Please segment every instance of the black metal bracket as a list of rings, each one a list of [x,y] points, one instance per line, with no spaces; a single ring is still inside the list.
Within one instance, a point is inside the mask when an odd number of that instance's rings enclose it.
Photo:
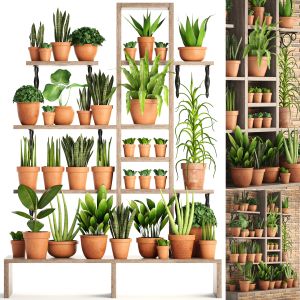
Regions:
[[[280,33],[280,47],[283,48],[288,48],[291,44],[291,43],[295,41],[297,36],[296,37],[296,33],[292,32],[287,32],[283,33]],[[287,38],[287,41],[285,41],[285,38]]]
[[[207,193],[205,195],[205,206],[206,206],[210,208],[210,195],[211,194]]]
[[[90,65],[87,66],[88,70],[88,76],[90,77],[92,74],[92,66]]]
[[[34,87],[38,89],[39,87],[39,67],[36,65],[34,65]]]
[[[206,98],[210,97],[209,96],[210,79],[210,65],[206,65],[205,68],[205,83],[204,81],[205,85],[206,93]]]
[[[176,94],[176,98],[178,98],[180,93],[180,67],[181,66],[177,65],[175,67],[175,84]]]
[[[33,129],[29,129],[29,144],[30,142],[29,146],[32,147],[33,147],[34,132],[34,131]],[[33,211],[29,210],[29,213],[32,217],[33,215]]]

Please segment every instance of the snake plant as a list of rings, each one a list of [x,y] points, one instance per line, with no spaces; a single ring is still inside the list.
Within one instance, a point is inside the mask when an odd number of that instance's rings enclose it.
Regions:
[[[61,164],[61,146],[60,139],[57,139],[54,143],[54,140],[52,136],[51,141],[48,137],[47,146],[47,167],[59,167]]]
[[[29,36],[30,42],[30,46],[33,47],[42,47],[42,46],[44,42],[44,23],[43,25],[40,21],[39,27],[37,32],[36,29],[34,22],[31,27],[31,32]]]
[[[111,137],[109,141],[108,144],[106,140],[102,139],[102,130],[99,130],[98,133],[97,149],[97,153],[96,158],[97,167],[106,167],[110,166],[110,150],[112,138]]]
[[[36,136],[34,136],[33,131],[30,131],[30,135],[29,139],[25,137],[21,140],[20,149],[21,157],[20,166],[23,167],[36,167]]]
[[[226,111],[235,111],[236,109],[236,93],[234,89],[235,88],[227,87],[226,90]]]
[[[299,144],[298,130],[292,130],[291,133],[289,129],[288,132],[287,138],[284,138],[283,140],[284,144],[285,154],[286,159],[289,164],[297,164],[298,160]]]
[[[63,12],[58,9],[57,9],[56,13],[57,14],[53,13],[53,18],[54,32],[55,42],[69,42],[70,40],[70,32],[71,30],[69,26],[70,16],[66,11]]]
[[[238,60],[238,56],[240,48],[242,42],[242,38],[241,38],[238,40],[235,34],[229,35],[231,34],[227,34],[226,37],[226,60]]]
[[[252,6],[255,7],[264,7],[264,6],[266,2],[266,0],[252,0],[250,1]]]
[[[279,3],[279,16],[282,17],[291,17],[293,14],[294,5],[293,4],[293,0],[280,0]]]
[[[85,87],[81,90],[80,88],[79,91],[79,99],[77,99],[77,105],[78,103],[79,110],[84,111],[90,111],[91,101],[91,96],[89,90]]]

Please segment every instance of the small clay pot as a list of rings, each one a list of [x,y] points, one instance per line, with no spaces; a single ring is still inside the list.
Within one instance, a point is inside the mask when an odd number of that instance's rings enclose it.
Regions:
[[[135,48],[124,48],[124,52],[128,54],[133,60],[135,60],[136,52],[137,49]],[[125,58],[126,60],[126,57]]]
[[[259,20],[259,25],[262,26],[264,20],[264,16],[265,8],[263,7],[253,7],[254,15],[254,24],[258,18]]]
[[[292,288],[293,286],[294,279],[292,278],[288,278],[287,281],[287,288]]]
[[[264,280],[259,280],[258,283],[259,289],[262,290],[268,290],[269,288],[270,281]]]
[[[87,167],[67,167],[66,169],[68,176],[69,186],[70,190],[85,190],[86,188],[87,174],[88,176],[89,168]]]
[[[23,102],[18,102],[17,105],[18,116],[21,124],[24,125],[36,125],[37,121],[38,121],[40,106],[40,102],[29,102],[31,103]]]
[[[253,103],[254,93],[253,92],[249,93],[248,91],[248,103]]]
[[[234,237],[239,237],[241,232],[241,228],[239,227],[232,227],[231,230],[231,235]]]
[[[287,262],[288,258],[288,253],[286,252],[282,252],[282,260],[283,262]]]
[[[272,93],[270,92],[266,93],[263,93],[262,98],[262,102],[265,103],[270,103],[272,99]]]
[[[275,283],[274,287],[276,288],[274,289],[280,289],[281,287],[282,280],[276,280]]]
[[[140,157],[149,157],[150,155],[150,151],[151,145],[149,144],[140,144],[138,145],[139,149]]]
[[[143,189],[150,189],[151,176],[139,176],[140,188]]]
[[[253,25],[254,21],[254,15],[248,15],[248,24],[249,26]]]
[[[229,257],[229,262],[232,263],[236,263],[240,260],[238,260],[239,258],[239,254],[230,254]]]
[[[263,182],[268,183],[273,183],[277,182],[277,181],[279,174],[279,167],[266,167],[265,170]]]
[[[74,48],[76,56],[79,62],[80,61],[94,61],[95,58],[97,53],[98,47],[98,46],[90,44],[86,44],[82,45],[74,45]]]
[[[25,249],[27,257],[27,259],[46,259],[47,252],[48,248],[48,241],[50,236],[50,232],[44,232],[40,231],[42,232],[23,232],[23,236],[25,241]]]
[[[265,169],[254,169],[253,172],[252,180],[251,181],[251,185],[259,186],[262,185],[264,175],[265,171]]]
[[[242,292],[249,292],[250,286],[250,281],[248,280],[239,280],[239,285],[241,293]]]
[[[262,261],[262,253],[256,253],[255,256],[255,263],[258,263]]]
[[[156,144],[154,145],[155,151],[156,158],[157,157],[165,157],[166,155],[167,144]]]
[[[140,106],[140,103],[138,99],[131,99],[130,102],[130,113],[134,124],[151,125],[155,124],[158,113],[158,101],[155,99],[145,99],[144,113],[142,114]]]
[[[269,289],[272,290],[274,289],[275,285],[275,281],[270,281],[269,285]]]
[[[283,184],[288,184],[290,180],[290,175],[292,174],[288,173],[280,173],[280,182]]]
[[[140,58],[144,58],[144,57],[147,51],[148,53],[148,57],[151,62],[152,58],[152,57],[154,45],[154,37],[138,37],[138,42]]]
[[[279,127],[282,128],[288,128],[290,123],[290,111],[288,107],[280,107],[279,110]]]
[[[239,209],[239,204],[234,204],[233,209],[234,211],[238,211]]]
[[[92,169],[94,182],[94,186],[95,190],[97,190],[101,187],[100,186],[104,185],[107,190],[111,190],[113,177],[114,170],[115,168],[110,166],[106,167],[99,167],[94,166]]]
[[[289,208],[282,208],[282,213],[285,214],[289,214]]]
[[[255,237],[255,231],[253,230],[254,231],[249,231],[249,237]]]
[[[72,256],[76,253],[77,247],[78,242],[75,240],[73,241],[63,241],[59,242],[53,241],[49,241],[48,246],[48,253],[52,256],[56,258],[68,258]]]
[[[254,118],[253,127],[256,128],[262,128],[263,120],[263,118]]]
[[[260,77],[264,77],[266,74],[268,66],[267,63],[267,57],[262,57],[261,65],[259,67],[258,62],[258,60],[256,56],[248,56],[248,74],[249,76]]]
[[[107,235],[82,235],[80,236],[81,240],[81,245],[84,256],[88,259],[100,259],[104,256],[106,248],[107,242]]]
[[[42,61],[49,62],[51,58],[51,54],[52,50],[51,48],[39,48],[39,55],[40,61]]]
[[[38,61],[40,60],[39,55],[39,48],[37,47],[28,47],[29,52],[31,60],[32,61]]]
[[[296,163],[297,164],[288,164],[288,167],[287,167],[290,173],[290,177],[289,182],[294,183],[299,183],[300,181],[300,164]]]
[[[295,26],[296,22],[297,19],[294,17],[279,17],[279,24],[281,28],[293,28]]]
[[[111,114],[113,107],[112,105],[91,105],[92,114],[95,125],[108,125],[110,120]]]
[[[255,228],[255,236],[258,237],[262,237],[263,235],[263,233],[264,229],[257,228],[256,230]]]
[[[249,290],[250,291],[254,291],[256,287],[256,283],[250,283]]]
[[[282,281],[282,288],[285,289],[287,288],[287,282],[286,281]]]
[[[229,284],[229,291],[232,292],[236,291],[236,285],[234,284]]]
[[[231,176],[233,183],[236,187],[249,187],[251,183],[253,174],[253,168],[233,168],[232,166],[231,171]]]
[[[207,47],[180,47],[178,48],[180,56],[183,61],[200,61],[204,60],[206,52]]]
[[[272,21],[272,16],[265,16],[264,19],[267,26],[271,25]]]
[[[13,258],[24,258],[25,256],[25,241],[23,240],[11,240],[11,244],[12,248]]]
[[[236,128],[237,124],[237,122],[239,111],[226,111],[226,130],[234,130]]]
[[[45,189],[48,189],[53,186],[62,184],[62,178],[64,170],[64,167],[49,167],[43,166],[42,169],[43,174],[44,182]]]
[[[74,117],[74,111],[72,107],[70,106],[56,106],[55,109],[55,117],[54,121],[55,125],[68,125],[72,124]]]
[[[124,176],[125,189],[135,189],[136,176]]]
[[[241,61],[239,60],[226,60],[226,76],[229,77],[237,77],[238,75],[239,68]]]
[[[156,56],[160,55],[160,61],[166,61],[166,58],[168,49],[166,48],[155,48],[155,50]]]
[[[77,111],[78,116],[80,125],[90,125],[91,119],[92,114],[91,111],[87,111],[79,110],[81,111]]]
[[[171,234],[168,236],[171,244],[171,248],[172,256],[175,259],[190,259],[192,256],[194,240],[195,240],[195,236],[193,235],[171,235]]]
[[[42,115],[43,115],[44,125],[49,126],[50,126],[54,125],[55,113],[56,112],[43,112]]]
[[[255,259],[255,253],[248,253],[247,256],[247,262],[250,262],[254,263]]]
[[[53,42],[52,45],[54,60],[57,61],[68,61],[68,59],[71,47],[71,42]]]
[[[275,228],[271,227],[267,227],[267,236],[270,237],[276,237],[277,232],[278,228],[276,226]]]
[[[248,207],[248,211],[254,212],[257,211],[257,205],[249,205]]]
[[[169,246],[157,246],[157,251],[159,259],[169,259]]]
[[[140,255],[144,258],[156,258],[158,254],[157,251],[157,240],[161,238],[153,238],[147,237],[149,238],[140,237],[136,239],[136,240],[138,244],[138,247]]]
[[[166,188],[166,184],[167,176],[154,176],[155,181],[155,185],[156,189],[164,189]]]
[[[253,102],[256,103],[261,103],[262,101],[262,99],[263,93],[259,92],[255,92],[253,95]]]
[[[134,153],[136,145],[134,144],[125,144],[123,145],[124,155],[126,157],[134,157]]]
[[[36,190],[37,185],[38,173],[40,170],[40,168],[38,167],[17,167],[18,176],[19,180],[19,184],[22,184],[27,186],[34,190]]]
[[[263,118],[262,127],[265,128],[270,128],[272,123],[272,117],[265,117]]]
[[[181,163],[181,167],[183,174],[185,188],[189,189],[190,190],[194,190],[199,189],[199,190],[203,189],[204,184],[205,174],[206,164],[198,163]]]
[[[248,129],[252,129],[253,128],[254,118],[248,118]]]
[[[238,262],[241,263],[245,263],[247,260],[247,253],[240,253],[239,255]]]
[[[131,238],[117,239],[112,238],[110,239],[113,255],[115,259],[127,259],[128,257],[129,250],[132,239]]]
[[[199,241],[200,247],[200,258],[207,259],[214,259],[215,257],[215,253],[217,241],[215,240],[201,240]]]

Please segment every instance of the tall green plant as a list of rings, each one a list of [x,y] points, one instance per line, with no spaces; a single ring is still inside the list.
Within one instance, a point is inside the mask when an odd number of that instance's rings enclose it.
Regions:
[[[290,17],[292,16],[294,7],[293,0],[280,0],[279,3],[279,13],[280,17]]]
[[[80,88],[79,91],[79,99],[77,99],[77,105],[78,103],[79,110],[84,111],[90,111],[91,101],[91,96],[89,90],[85,87],[81,90]]]
[[[266,0],[250,0],[251,3],[253,7],[264,7],[264,6],[266,2]]]
[[[227,34],[226,37],[226,60],[238,60],[239,52],[242,41],[242,37],[238,40],[235,34]]]
[[[102,135],[103,131],[99,129],[98,133],[97,148],[97,152],[96,159],[97,167],[106,167],[110,166],[110,150],[112,138],[111,137],[108,143],[107,142],[107,141],[103,139],[102,140]]]
[[[33,131],[30,131],[30,135],[29,138],[23,137],[22,141],[21,139],[20,150],[20,155],[21,153],[20,162],[20,166],[23,167],[36,167],[36,136],[34,136]]]
[[[66,11],[63,12],[58,9],[57,9],[56,13],[57,14],[53,13],[53,18],[54,32],[55,42],[69,42],[70,40],[70,34],[71,30],[69,26],[70,16]]]
[[[30,42],[30,46],[33,47],[42,47],[42,46],[44,42],[44,23],[43,25],[40,21],[38,31],[36,31],[36,27],[34,23],[32,24],[31,28],[31,32],[29,36]]]
[[[288,132],[288,137],[283,139],[284,144],[285,154],[286,159],[289,164],[297,164],[298,160],[299,152],[299,141],[298,130],[292,130],[291,133],[289,129]]]
[[[61,146],[60,139],[58,139],[54,142],[53,136],[50,140],[48,137],[47,146],[47,167],[60,167],[61,165]]]
[[[253,263],[251,262],[247,262],[243,265],[242,265],[239,263],[237,263],[237,266],[238,270],[242,276],[243,280],[245,281],[250,280],[250,275],[252,272]]]
[[[236,109],[236,93],[234,89],[235,88],[227,87],[226,90],[226,111],[235,111]]]
[[[283,150],[284,144],[283,139],[284,141],[284,137],[282,132],[279,132],[276,136],[274,142],[273,142],[269,139],[268,138],[265,142],[265,148],[266,146],[265,154],[263,158],[263,166],[268,167],[274,167],[279,165],[279,157],[281,154]]]
[[[215,231],[215,225],[213,225],[209,223],[207,224],[205,224],[202,228],[202,240],[216,240]]]
[[[259,169],[262,167],[264,160],[264,159],[266,152],[266,145],[260,137],[257,137],[257,143],[254,154],[254,167],[255,169]]]

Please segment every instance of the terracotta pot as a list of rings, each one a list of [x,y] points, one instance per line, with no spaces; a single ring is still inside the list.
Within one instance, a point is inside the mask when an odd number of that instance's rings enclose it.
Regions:
[[[70,190],[85,190],[86,188],[87,174],[88,176],[89,168],[87,167],[67,167],[66,169],[68,176],[69,186]]]
[[[82,45],[74,45],[74,48],[76,56],[79,62],[80,61],[94,61],[95,58],[97,53],[98,47],[98,46],[90,44],[86,44]]]
[[[277,289],[280,289],[281,287],[282,280],[276,280],[275,283],[274,287]]]
[[[205,174],[206,164],[196,163],[181,163],[181,168],[183,173],[184,183],[184,184],[187,189],[192,190],[199,189],[199,190],[203,189]]]
[[[242,292],[249,292],[250,286],[250,281],[248,280],[239,280],[239,285],[241,293]]]
[[[188,234],[193,235],[195,235],[195,238],[193,248],[193,252],[192,257],[200,257],[200,251],[199,242],[202,238],[202,228],[200,227],[192,227],[190,233]]]
[[[154,37],[138,37],[138,42],[140,58],[144,58],[146,51],[148,52],[148,56],[150,61],[152,60],[152,57],[154,45]]]
[[[140,188],[141,189],[150,189],[151,176],[139,176]]]
[[[263,120],[263,118],[254,118],[253,127],[256,128],[262,128]]]
[[[256,229],[255,230],[255,236],[258,237],[262,237],[263,235],[263,233],[264,229],[258,229],[260,228]]]
[[[287,288],[292,288],[293,287],[293,283],[294,279],[292,278],[288,278],[287,281]]]
[[[93,118],[95,125],[108,125],[110,120],[112,110],[113,106],[111,105],[91,105],[91,109]]]
[[[290,180],[290,175],[292,174],[288,173],[280,173],[280,182],[283,184],[288,184]]]
[[[166,155],[167,144],[156,144],[154,145],[155,151],[156,158],[157,157],[165,157]]]
[[[231,176],[233,183],[236,187],[248,187],[250,186],[253,174],[253,168],[231,168]]]
[[[250,283],[249,290],[250,291],[254,291],[256,287],[256,283]]]
[[[140,144],[138,145],[139,149],[140,157],[149,157],[150,155],[150,151],[151,145],[149,144]]]
[[[253,128],[254,118],[248,118],[248,128],[251,129]]]
[[[226,111],[226,130],[234,130],[236,128],[237,122],[239,111]]]
[[[230,263],[236,263],[240,260],[238,260],[239,258],[239,254],[231,254],[230,253],[229,258]]]
[[[248,103],[253,103],[254,93],[249,93],[248,91]]]
[[[54,121],[55,125],[68,125],[72,124],[74,117],[74,111],[72,107],[70,106],[56,106],[55,109],[55,119]]]
[[[289,214],[289,208],[282,208],[282,213],[285,214]]]
[[[269,288],[269,286],[270,282],[265,280],[260,280],[259,279],[258,284],[260,290],[268,290]]]
[[[126,157],[134,157],[135,146],[137,145],[133,144],[125,144],[123,145],[124,155]]]
[[[276,237],[277,231],[277,227],[273,228],[271,227],[267,227],[267,236],[270,237]]]
[[[204,60],[206,52],[207,47],[178,47],[180,56],[183,61],[200,61]]]
[[[232,292],[236,291],[236,285],[234,284],[229,284],[229,291]]]
[[[255,231],[253,230],[254,231],[249,231],[249,237],[255,237]]]
[[[294,279],[293,283],[293,287],[298,287],[298,279]]]
[[[265,171],[265,169],[254,169],[253,172],[252,180],[251,181],[251,185],[259,186],[262,185],[264,175]]]
[[[92,113],[91,111],[87,111],[79,110],[81,111],[77,111],[78,116],[80,125],[90,125]]]
[[[39,167],[17,167],[18,176],[19,180],[19,184],[22,184],[27,186],[34,190],[36,189],[37,185],[37,183],[38,173],[40,169]]]
[[[296,22],[297,19],[294,17],[279,17],[279,23],[281,28],[293,28],[295,26]]]
[[[266,93],[263,93],[262,96],[262,102],[265,103],[271,103],[272,97],[272,93],[270,92]]]
[[[282,260],[283,262],[287,262],[288,258],[288,253],[283,251],[282,254]]]
[[[259,67],[258,65],[258,61],[256,56],[248,56],[248,75],[251,76],[260,77],[264,77],[266,73],[268,67],[267,62],[267,57],[262,57],[261,65]]]
[[[68,59],[71,47],[71,43],[69,42],[51,42],[52,46],[54,59],[56,61],[68,61]]]
[[[238,258],[238,262],[241,263],[245,263],[247,260],[247,253],[240,253]]]
[[[254,24],[258,18],[259,19],[259,23],[260,27],[262,25],[264,20],[264,16],[265,8],[263,7],[253,7],[254,15]]]
[[[226,76],[231,77],[237,77],[238,75],[239,68],[241,61],[239,60],[226,60]]]
[[[32,61],[38,61],[40,60],[39,55],[39,48],[37,47],[28,47],[29,52],[31,60]]]
[[[251,25],[249,26],[253,25],[254,21],[254,15],[248,15],[248,25]]]
[[[72,256],[76,253],[78,241],[74,240],[75,241],[63,241],[59,242],[53,241],[49,241],[48,246],[48,253],[52,256],[56,258],[68,258]]]
[[[135,48],[124,48],[124,52],[128,54],[133,60],[135,60],[136,52],[137,49]],[[125,58],[126,60],[126,57]]]
[[[288,128],[290,123],[290,109],[287,107],[280,107],[279,110],[279,127],[282,128]]]
[[[269,285],[269,289],[272,290],[274,289],[275,285],[275,281],[270,281]]]
[[[168,49],[166,48],[155,48],[155,50],[156,56],[160,55],[160,61],[166,61],[166,58]]]
[[[135,186],[136,176],[124,176],[125,189],[135,189]]]
[[[136,240],[138,244],[138,247],[140,255],[144,258],[156,258],[158,254],[157,253],[157,240],[161,238],[153,238],[147,237],[149,238],[140,237],[136,239]]]
[[[143,115],[140,108],[140,103],[138,99],[133,99],[131,100],[130,101],[130,113],[134,124],[151,125],[155,124],[158,112],[157,107],[158,103],[156,99],[145,99],[145,104],[144,111]]]
[[[255,253],[248,253],[247,256],[247,261],[250,262],[254,263],[255,261]]]
[[[241,228],[239,227],[232,227],[231,230],[231,235],[234,237],[239,237],[241,232]]]
[[[36,125],[37,121],[38,121],[40,106],[40,102],[33,102],[29,103],[23,102],[25,103],[19,102],[18,101],[17,106],[18,116],[21,124],[24,125]]]
[[[157,246],[157,251],[159,259],[168,259],[169,257],[169,246]]]
[[[115,168],[110,166],[106,167],[98,167],[94,166],[92,168],[94,183],[95,190],[98,190],[101,185],[104,185],[107,190],[111,190],[112,183],[114,170]]]
[[[23,232],[23,236],[25,241],[25,247],[27,258],[28,259],[45,259],[47,254],[48,246],[48,241],[50,236],[50,232]]]
[[[88,259],[100,259],[104,256],[106,248],[107,242],[107,235],[81,235],[80,237],[81,241],[81,245],[84,256]]]
[[[282,288],[285,289],[287,288],[287,282],[286,281],[282,281]]]
[[[42,61],[49,62],[51,58],[51,54],[52,50],[51,48],[39,48],[39,55],[40,61]]]
[[[166,188],[166,184],[167,176],[154,176],[155,184],[156,189],[164,189]]]
[[[42,115],[43,115],[44,125],[49,126],[50,126],[54,125],[55,113],[56,112],[43,112]]]
[[[64,167],[49,167],[43,166],[42,169],[43,174],[44,182],[45,189],[48,189],[53,186],[62,184],[62,178],[64,170]]]
[[[215,253],[217,241],[215,240],[201,240],[199,241],[200,247],[200,258],[207,259],[214,259],[215,257]]]
[[[300,164],[288,164],[288,169],[290,173],[290,178],[289,182],[294,183],[299,183],[300,181]]]
[[[112,238],[110,239],[113,255],[115,259],[127,259],[129,251],[130,245],[132,239],[131,238],[117,239]]]
[[[239,204],[234,204],[233,209],[234,211],[238,211],[239,209]]]
[[[249,205],[248,207],[248,211],[255,212],[257,209],[257,205]]]
[[[279,167],[267,167],[266,166],[265,171],[263,182],[268,183],[275,183],[277,181],[279,173]]]
[[[255,263],[258,263],[262,261],[262,253],[256,253],[255,256]]]
[[[270,211],[273,212],[275,211],[275,203],[272,203],[268,206],[270,207]]]
[[[262,127],[265,128],[270,128],[272,123],[272,118],[270,117],[265,117],[263,118]]]
[[[11,240],[11,244],[12,248],[13,258],[24,258],[25,256],[25,241],[23,240]]]
[[[272,21],[272,16],[265,16],[264,19],[267,26],[271,25]]]
[[[194,235],[175,235],[169,234],[168,237],[170,241],[171,245],[172,258],[176,259],[190,259],[192,256],[193,248],[195,237]]]
[[[239,236],[243,237],[247,237],[247,233],[246,230],[241,230],[241,235]]]
[[[253,102],[256,103],[261,103],[262,101],[262,99],[263,93],[257,93],[257,92],[253,94]]]

